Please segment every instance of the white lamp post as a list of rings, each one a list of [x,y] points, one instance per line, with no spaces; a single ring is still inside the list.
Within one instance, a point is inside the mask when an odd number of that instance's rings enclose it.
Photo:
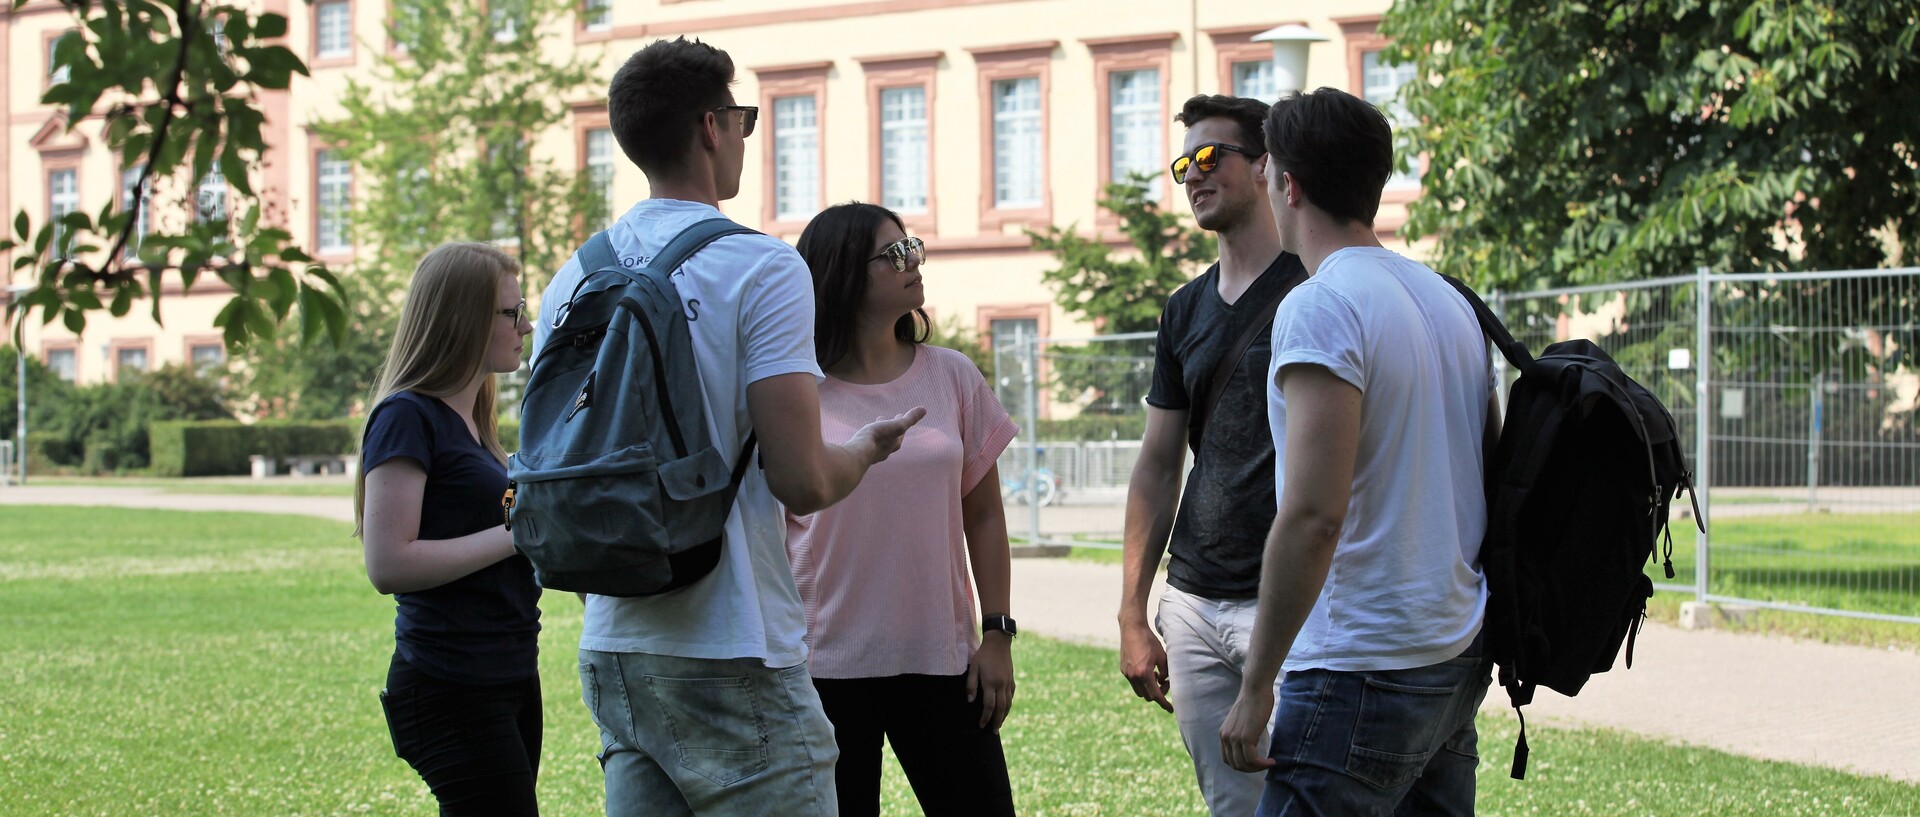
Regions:
[[[1290,23],[1267,30],[1251,37],[1253,42],[1271,42],[1273,50],[1273,70],[1277,97],[1292,92],[1304,90],[1309,48],[1315,42],[1325,42],[1329,39],[1300,24]]]

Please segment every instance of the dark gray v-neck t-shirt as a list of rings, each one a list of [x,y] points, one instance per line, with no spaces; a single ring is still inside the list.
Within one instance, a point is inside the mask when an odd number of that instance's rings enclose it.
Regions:
[[[1267,419],[1265,378],[1271,357],[1269,321],[1263,319],[1263,306],[1295,276],[1304,278],[1306,271],[1295,255],[1282,252],[1231,306],[1218,295],[1218,264],[1174,292],[1163,311],[1158,331],[1155,368],[1147,403],[1159,409],[1188,412],[1187,442],[1196,462],[1187,477],[1169,543],[1168,583],[1181,591],[1212,599],[1246,599],[1256,597],[1264,542],[1275,515],[1275,451]],[[1262,323],[1221,395],[1209,421],[1200,417],[1197,406],[1211,391],[1214,371],[1251,321]]]

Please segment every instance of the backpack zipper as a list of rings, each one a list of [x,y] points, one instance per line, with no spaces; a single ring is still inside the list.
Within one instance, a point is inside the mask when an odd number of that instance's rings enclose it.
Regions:
[[[565,416],[562,422],[570,422],[579,411],[590,406],[591,402],[591,396],[597,372],[590,372],[588,377],[581,391],[574,402],[573,406]]]

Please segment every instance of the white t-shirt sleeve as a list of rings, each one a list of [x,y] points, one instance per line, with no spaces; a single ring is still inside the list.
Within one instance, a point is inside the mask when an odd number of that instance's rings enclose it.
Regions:
[[[1366,372],[1363,357],[1362,321],[1353,304],[1330,287],[1302,285],[1283,300],[1274,324],[1272,342],[1273,358],[1272,371],[1276,374],[1287,365],[1309,364],[1322,366],[1364,393],[1366,389]]]
[[[772,257],[747,286],[739,306],[743,359],[743,383],[748,384],[779,375],[805,372],[821,378],[814,345],[815,302],[810,273],[798,255],[789,250]]]

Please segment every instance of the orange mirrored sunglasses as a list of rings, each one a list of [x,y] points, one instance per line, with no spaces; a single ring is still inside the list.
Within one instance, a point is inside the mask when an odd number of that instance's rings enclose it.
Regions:
[[[1216,169],[1220,158],[1220,150],[1241,154],[1250,158],[1261,156],[1264,151],[1256,151],[1224,143],[1208,143],[1196,147],[1192,152],[1179,157],[1171,163],[1170,168],[1174,182],[1178,184],[1185,184],[1189,171],[1196,170],[1203,174],[1210,173]]]

